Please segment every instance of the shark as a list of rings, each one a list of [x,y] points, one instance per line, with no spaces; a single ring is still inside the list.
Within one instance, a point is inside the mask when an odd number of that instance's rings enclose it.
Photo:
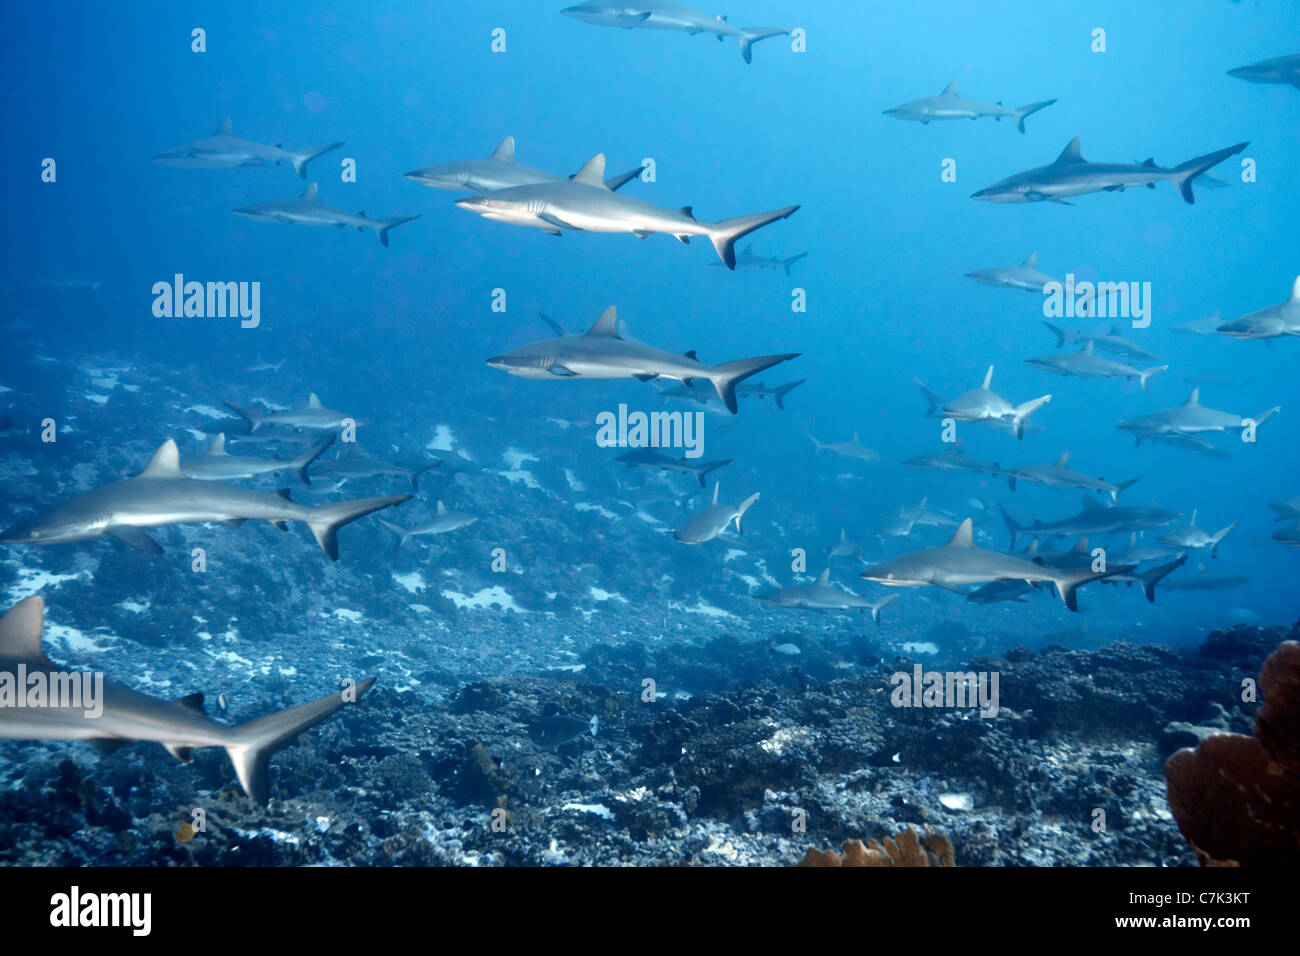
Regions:
[[[825,443],[820,442],[810,434],[806,435],[814,444],[814,457],[824,452],[846,458],[858,460],[869,463],[878,463],[883,461],[882,457],[873,450],[862,444],[856,431],[850,440]]]
[[[1112,325],[1108,333],[1102,334],[1092,334],[1075,331],[1066,331],[1050,323],[1043,323],[1057,338],[1057,347],[1060,348],[1069,343],[1085,343],[1092,342],[1094,349],[1127,358],[1155,361],[1158,357],[1120,335],[1118,325]]]
[[[97,714],[64,701],[62,705],[30,706],[25,703],[0,708],[0,738],[18,740],[81,741],[107,752],[134,741],[158,742],[180,761],[190,762],[193,749],[218,746],[227,752],[243,791],[255,802],[265,805],[270,798],[269,760],[305,732],[367,693],[376,681],[372,677],[350,688],[304,704],[232,726],[216,722],[205,714],[203,694],[194,694],[171,701],[148,696],[119,684],[103,681]],[[21,672],[29,682],[37,675],[49,685],[67,682],[75,676],[49,662],[42,645],[45,611],[43,597],[36,595],[22,600],[0,618],[0,676],[13,680]]]
[[[1169,328],[1171,332],[1187,335],[1214,335],[1223,323],[1217,308],[1212,314],[1203,318],[1173,325]]]
[[[417,466],[410,467],[366,457],[359,452],[355,443],[351,443],[349,455],[333,459],[321,459],[314,467],[319,474],[330,477],[336,481],[336,487],[341,487],[348,481],[384,476],[399,476],[409,479],[413,491],[419,491],[419,478],[427,472],[442,465],[442,460],[437,458]]]
[[[1300,494],[1279,502],[1270,504],[1269,508],[1279,516],[1274,520],[1279,521],[1300,519]]]
[[[1011,536],[1011,548],[1015,547],[1021,536],[1058,538],[1085,535],[1102,535],[1134,532],[1168,525],[1181,516],[1182,512],[1150,507],[1117,505],[1108,507],[1089,495],[1083,495],[1081,511],[1076,515],[1048,523],[1037,519],[1029,526],[1018,524],[1002,506],[1001,512]]]
[[[161,165],[191,168],[228,168],[286,162],[290,163],[301,178],[306,179],[306,164],[321,155],[344,145],[342,140],[299,152],[288,151],[279,146],[269,146],[234,137],[231,118],[226,118],[213,135],[195,140],[153,156],[152,161]]]
[[[790,29],[777,27],[733,27],[724,16],[710,16],[673,0],[634,0],[630,3],[611,2],[611,0],[593,0],[562,9],[562,15],[595,25],[627,29],[652,29],[684,32],[693,36],[702,33],[712,34],[721,42],[727,37],[737,38],[742,56],[746,64],[752,63],[752,45],[762,39],[791,33]]]
[[[1227,336],[1240,339],[1270,339],[1288,336],[1300,336],[1300,276],[1296,276],[1288,301],[1255,311],[1217,326],[1216,331]]]
[[[1176,556],[1177,552],[1162,548],[1154,547],[1142,544],[1138,532],[1131,532],[1127,546],[1120,548],[1107,548],[1108,558],[1116,563],[1125,564],[1140,564],[1155,561],[1166,561]]]
[[[222,481],[276,474],[283,471],[291,471],[306,485],[312,484],[307,470],[335,440],[335,435],[330,435],[305,450],[293,460],[265,459],[229,455],[225,449],[225,434],[217,434],[202,456],[181,456],[179,462],[181,471],[189,478],[208,481]]]
[[[1019,204],[1046,201],[1069,205],[1068,198],[1092,193],[1121,191],[1130,187],[1146,186],[1153,189],[1160,180],[1169,180],[1174,184],[1187,204],[1194,204],[1192,182],[1199,176],[1227,158],[1244,150],[1250,143],[1244,142],[1192,159],[1173,168],[1158,167],[1151,158],[1140,164],[1087,162],[1081,155],[1081,138],[1075,137],[1063,150],[1053,163],[1018,173],[972,194],[972,199],[1002,204]]]
[[[318,198],[318,183],[311,183],[299,197],[290,199],[266,201],[235,209],[236,214],[255,221],[272,222],[295,225],[354,227],[359,231],[370,229],[374,230],[383,246],[389,246],[388,231],[397,226],[421,218],[419,214],[380,219],[370,219],[364,212],[352,213],[322,203]]]
[[[1227,71],[1227,75],[1255,83],[1280,84],[1288,84],[1300,89],[1300,54],[1271,58]]]
[[[1285,525],[1274,532],[1273,539],[1292,547],[1300,547],[1300,520],[1292,523]]]
[[[1117,428],[1134,434],[1137,445],[1145,438],[1155,435],[1169,434],[1184,437],[1213,432],[1240,432],[1251,424],[1255,426],[1261,425],[1280,410],[1280,406],[1275,406],[1249,419],[1236,414],[1205,408],[1199,402],[1199,388],[1194,388],[1182,404],[1143,415],[1119,423]]]
[[[759,500],[760,494],[756,492],[739,504],[723,504],[719,502],[720,483],[715,483],[711,502],[695,513],[681,526],[674,531],[674,538],[679,542],[690,545],[698,545],[719,537],[734,520],[737,534],[743,533],[742,518],[752,505]]]
[[[987,462],[966,454],[963,449],[964,439],[958,439],[952,443],[946,443],[941,451],[922,454],[903,461],[902,464],[909,467],[930,468],[947,472],[955,472],[962,471],[976,473],[1000,474],[1002,470],[998,462]]]
[[[297,409],[267,413],[253,408],[244,408],[223,399],[225,405],[245,420],[250,434],[265,428],[293,428],[311,430],[330,430],[339,429],[355,419],[343,413],[324,407],[316,393],[311,393],[306,405]]]
[[[756,595],[756,599],[777,607],[822,611],[837,610],[869,610],[874,624],[879,627],[881,609],[897,599],[898,594],[892,594],[879,601],[873,602],[830,584],[829,577],[830,572],[828,567],[811,584],[795,585]]]
[[[1088,568],[1056,569],[1015,556],[981,548],[974,543],[972,518],[967,517],[946,545],[922,549],[881,563],[861,572],[861,578],[892,587],[937,586],[969,597],[971,585],[980,585],[995,581],[1051,582],[1062,601],[1070,611],[1078,611],[1077,590],[1081,585],[1119,573],[1114,569],[1097,573]]]
[[[619,334],[616,307],[612,305],[604,310],[586,333],[565,335],[529,344],[488,359],[486,364],[515,376],[539,380],[587,379],[600,380],[631,378],[643,381],[665,378],[678,380],[688,384],[698,377],[709,380],[729,412],[735,415],[738,410],[736,387],[738,383],[768,368],[797,357],[799,352],[737,360],[712,366],[701,363],[693,351],[675,355]]]
[[[859,545],[847,538],[846,529],[841,529],[840,538],[829,547],[827,554],[827,561],[839,557],[856,557],[862,552]]]
[[[933,121],[966,119],[977,120],[982,117],[991,117],[998,121],[1004,118],[1014,119],[1020,133],[1026,133],[1025,118],[1056,103],[1057,99],[1038,102],[1015,108],[1006,108],[1000,101],[993,104],[968,99],[959,95],[956,80],[947,85],[939,95],[911,101],[884,111],[885,115],[901,120],[919,121],[924,126]]]
[[[807,257],[807,252],[784,258],[758,256],[753,251],[752,244],[748,244],[736,256],[736,269],[745,270],[763,270],[781,268],[787,276],[791,276],[791,267],[799,261]],[[709,265],[713,267],[720,267],[724,263],[716,262]]]
[[[705,236],[711,241],[721,261],[731,269],[736,267],[735,242],[765,225],[788,217],[800,208],[796,205],[768,212],[732,218],[713,223],[697,220],[690,206],[673,210],[611,191],[604,182],[605,158],[603,153],[593,157],[568,181],[518,186],[458,199],[454,205],[493,221],[536,228],[557,236],[569,231],[635,235],[641,238],[657,233],[672,235],[686,244],[692,236]]]
[[[1183,554],[1166,563],[1143,572],[1134,571],[1135,562],[1122,562],[1128,566],[1128,570],[1122,570],[1105,579],[1104,584],[1121,584],[1130,585],[1136,583],[1140,585],[1148,603],[1155,603],[1155,588],[1157,584],[1187,562],[1187,555]],[[1121,564],[1114,552],[1106,551],[1107,560],[1114,565]],[[1164,587],[1176,589],[1176,582],[1171,582]]]
[[[1237,527],[1236,521],[1211,535],[1196,526],[1197,511],[1195,508],[1187,525],[1175,525],[1157,538],[1160,543],[1179,551],[1205,550],[1209,552],[1212,558],[1216,558],[1219,545],[1228,534]]]
[[[1042,295],[1044,286],[1056,280],[1036,269],[1038,253],[1033,251],[1019,266],[1006,266],[981,269],[966,273],[965,277],[987,285],[1024,290]]]
[[[1013,406],[1005,399],[990,390],[994,366],[989,366],[981,386],[965,393],[947,403],[915,377],[913,381],[923,392],[930,403],[925,417],[938,417],[970,422],[991,422],[1009,425],[1018,439],[1023,439],[1025,419],[1036,410],[1051,400],[1050,394]]]
[[[1128,481],[1114,484],[1069,469],[1070,454],[1066,451],[1052,465],[1035,465],[1005,469],[1001,472],[1007,477],[1010,489],[1015,492],[1018,481],[1034,482],[1053,488],[1065,488],[1106,493],[1113,502],[1117,502],[1119,493],[1136,483],[1141,478],[1135,478]]]
[[[679,458],[651,448],[638,448],[620,455],[615,459],[629,468],[638,467],[679,472],[692,475],[697,479],[701,488],[705,487],[705,478],[712,471],[731,463],[734,459],[726,459],[709,462],[694,463],[685,458]]]
[[[1089,339],[1079,352],[1057,353],[1025,359],[1026,364],[1039,369],[1069,377],[1138,379],[1141,389],[1146,392],[1148,380],[1153,376],[1168,369],[1166,364],[1143,370],[1096,355],[1094,351],[1095,343]]]
[[[478,192],[489,192],[517,186],[564,181],[565,177],[553,175],[518,163],[515,158],[515,141],[513,136],[507,136],[487,158],[441,163],[405,173],[405,177],[431,188],[444,190]],[[627,173],[605,180],[606,187],[614,192],[640,175],[646,167],[642,166]]]
[[[1185,591],[1219,591],[1243,585],[1252,580],[1251,575],[1237,574],[1215,574],[1208,571],[1204,566],[1200,566],[1195,576],[1169,582],[1165,587],[1170,590]]]
[[[800,379],[783,385],[769,388],[762,382],[753,383],[743,382],[738,386],[737,392],[740,397],[753,397],[764,399],[770,396],[779,410],[784,410],[784,399],[792,390],[805,383],[806,379]]]
[[[380,519],[379,523],[398,536],[397,547],[399,548],[412,538],[446,533],[472,525],[478,521],[477,516],[461,512],[451,512],[447,510],[443,501],[439,500],[436,505],[436,516],[431,520],[414,528],[404,528]]]
[[[108,536],[137,549],[157,554],[163,549],[144,529],[175,524],[221,522],[236,528],[248,519],[266,520],[285,531],[290,520],[306,523],[321,548],[331,560],[338,560],[337,532],[344,526],[374,512],[403,503],[412,496],[402,495],[360,499],[308,508],[291,501],[287,489],[273,495],[242,487],[189,478],[181,471],[178,447],[170,438],[160,446],[140,474],[75,496],[0,533],[0,543],[46,545],[91,540]]]

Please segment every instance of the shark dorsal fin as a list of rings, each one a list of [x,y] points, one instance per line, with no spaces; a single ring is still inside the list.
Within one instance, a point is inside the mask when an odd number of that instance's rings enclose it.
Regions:
[[[1025,554],[1037,554],[1039,547],[1039,539],[1034,538],[1025,550]]]
[[[985,376],[981,387],[986,390],[989,388],[994,369],[994,366],[990,365]]]
[[[611,305],[605,309],[585,334],[589,336],[607,337],[621,339],[617,327],[617,314],[615,305]]]
[[[964,519],[948,544],[949,547],[974,548],[975,546],[973,539],[973,520],[969,517]]]
[[[855,444],[861,444],[860,441],[858,432],[854,431],[852,434],[852,439]]]
[[[227,117],[220,124],[214,135],[219,136],[232,136],[233,134],[232,118]]]
[[[958,438],[953,444],[953,450],[960,452],[962,449],[964,441],[964,438]]]
[[[312,408],[321,408],[322,406],[321,402],[317,394],[313,392],[309,396],[307,407]]]
[[[441,515],[446,513],[446,508],[444,503],[442,500],[438,500],[436,507],[437,514]]]
[[[1088,339],[1082,349],[1080,350],[1081,354],[1090,355],[1094,355],[1094,340]]]
[[[1037,257],[1037,251],[1030,253],[1022,263],[1022,267],[1027,267],[1031,268],[1036,267]]]
[[[1289,301],[1292,302],[1300,302],[1300,274],[1295,279]]]
[[[572,178],[573,182],[608,190],[604,181],[605,169],[605,157],[604,153],[598,153],[589,160]]]
[[[1198,513],[1198,509],[1194,509],[1191,516],[1189,523],[1190,526],[1195,527]]]
[[[1054,163],[1057,165],[1061,165],[1085,162],[1081,154],[1081,141],[1080,137],[1075,137],[1062,151]]]
[[[958,93],[957,81],[953,80],[944,88],[940,95],[951,95],[956,96]]]
[[[1114,337],[1120,337],[1120,333],[1121,331],[1119,326],[1116,322],[1111,324],[1108,334]]]
[[[1138,532],[1131,532],[1129,540],[1129,547],[1132,548],[1136,547],[1138,542]]]
[[[168,438],[157,450],[146,466],[137,477],[156,479],[180,479],[184,477],[179,465],[179,454],[177,446],[174,440]]]
[[[712,504],[717,505],[719,500],[720,483],[715,483],[715,486],[712,498]]]
[[[1064,452],[1055,463],[1056,467],[1064,468],[1068,467],[1070,456],[1070,452]]]
[[[826,567],[818,576],[815,583],[820,586],[829,586],[829,577],[830,569]]]
[[[196,714],[206,716],[206,711],[204,705],[204,694],[200,692],[188,695],[178,699],[174,703]]]
[[[33,596],[22,600],[0,618],[0,661],[22,661],[48,667],[52,666],[43,653],[41,645],[44,612],[43,597]]]
[[[1101,510],[1105,510],[1105,506],[1096,499],[1088,495],[1081,496],[1083,512],[1089,512]]]
[[[314,182],[309,184],[299,198],[313,201],[317,199],[318,189],[318,184]]]
[[[1193,389],[1191,393],[1188,395],[1183,404],[1185,406],[1199,406],[1199,387]]]
[[[515,162],[515,142],[513,136],[506,136],[488,158],[509,162]]]
[[[1088,553],[1089,549],[1089,541],[1087,536],[1081,537],[1072,550],[1076,553]]]
[[[840,542],[847,542],[848,540],[846,534],[846,529],[841,528]]]
[[[926,508],[928,500],[928,496],[924,496],[919,503],[918,509],[923,512]]]
[[[219,433],[214,437],[207,450],[207,455],[226,455],[225,444],[225,437],[224,433]]]

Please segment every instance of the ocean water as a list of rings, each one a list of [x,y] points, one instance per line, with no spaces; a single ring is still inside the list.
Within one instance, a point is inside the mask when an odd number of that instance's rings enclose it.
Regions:
[[[301,484],[292,473],[236,482],[315,506],[346,499],[414,493],[413,499],[341,529],[337,564],[302,529],[186,523],[153,530],[161,555],[106,539],[0,549],[0,605],[42,596],[49,656],[164,700],[203,690],[218,719],[241,720],[322,696],[345,680],[375,676],[393,711],[441,706],[472,681],[581,678],[594,649],[704,647],[725,639],[788,674],[785,652],[836,649],[846,678],[899,655],[944,666],[1022,646],[1094,649],[1111,642],[1194,647],[1216,628],[1294,622],[1298,551],[1278,539],[1273,504],[1299,495],[1297,341],[1179,335],[1171,327],[1217,314],[1225,321],[1288,300],[1300,269],[1294,158],[1300,142],[1300,89],[1230,77],[1228,69],[1294,52],[1300,9],[1290,2],[796,4],[747,0],[728,22],[798,28],[755,43],[747,65],[734,38],[586,24],[543,2],[156,3],[7,6],[2,17],[8,218],[0,386],[0,522],[9,528],[73,496],[138,473],[166,440],[197,456],[218,429],[245,430],[222,404],[297,409],[313,394],[355,422],[327,452],[416,466],[442,459],[413,489],[403,474]],[[1006,468],[1049,464],[1068,451],[1072,469],[1113,483],[1138,478],[1119,503],[1176,510],[1210,533],[1235,523],[1216,551],[1196,550],[1163,584],[1193,581],[1204,572],[1238,577],[1226,589],[1184,590],[1087,584],[1072,614],[1048,586],[1020,601],[983,605],[937,587],[888,588],[859,576],[866,567],[946,542],[966,517],[981,548],[1010,549],[1002,507],[1024,525],[1078,514],[1082,493],[989,475],[914,469],[901,461],[946,447],[915,378],[947,400],[979,385],[992,365],[992,389],[1014,405],[1050,393],[1023,439],[983,423],[953,425],[965,452]],[[627,336],[706,364],[798,352],[749,380],[772,387],[804,379],[777,410],[770,398],[740,397],[738,414],[706,412],[700,461],[733,460],[706,479],[627,468],[599,440],[601,415],[700,408],[661,401],[654,382],[511,377],[486,360],[552,335],[539,313],[578,333],[614,304]],[[807,255],[786,269],[724,269],[709,239],[546,231],[487,220],[453,204],[472,193],[425,188],[402,174],[438,163],[485,157],[512,135],[519,163],[565,177],[602,152],[609,175],[650,166],[617,193],[712,221],[798,205],[798,211],[739,240],[736,249],[775,259]],[[975,283],[966,272],[1018,264],[1031,253],[1052,278],[1133,283],[1146,290],[1149,326],[1122,316],[1117,331],[1156,358],[1109,357],[1143,368],[1168,365],[1143,391],[1135,380],[1059,378],[1024,361],[1061,350],[1044,322],[1102,334],[1108,319],[1046,319],[1042,294]],[[1184,200],[1170,183],[1019,205],[972,201],[971,194],[1019,171],[1050,164],[1076,136],[1088,161],[1169,166],[1246,141]],[[1219,454],[1134,439],[1116,423],[1183,403],[1201,375],[1200,404],[1246,419],[1280,406],[1247,442],[1233,432],[1198,435]],[[298,150],[343,140],[296,175],[288,163],[181,169],[150,158],[211,134],[229,117],[235,137]],[[158,315],[156,285],[184,281],[258,283],[257,327],[233,317]],[[254,221],[232,210],[298,196],[312,182],[324,203],[374,218],[413,216],[380,244],[374,231]],[[900,121],[883,111],[939,92],[954,80],[962,97],[1010,106],[1058,100],[1025,120]],[[776,608],[756,598],[829,568],[831,583],[873,602],[896,592],[876,627],[864,612]],[[707,504],[716,479],[722,503],[761,497],[721,539],[686,546],[670,533]],[[12,776],[66,755],[92,775],[98,758],[81,743],[3,744],[0,761]],[[410,528],[436,518],[439,501],[476,522],[401,546],[379,519]],[[939,522],[899,539],[878,532],[922,497]],[[323,431],[269,445],[230,440],[234,454],[291,459]],[[812,453],[856,433],[878,461]],[[528,728],[514,721],[483,743],[507,755]],[[215,763],[198,788],[238,790],[229,764]],[[585,722],[592,713],[544,685],[538,692],[561,712]],[[141,743],[132,751],[150,768],[172,762],[162,748]],[[599,748],[617,717],[564,747]],[[272,773],[274,798],[292,801],[302,785]],[[1120,548],[1128,533],[1091,534],[1089,548]],[[842,531],[861,555],[824,558]],[[609,694],[642,693],[635,672]],[[682,700],[706,691],[672,677]]]

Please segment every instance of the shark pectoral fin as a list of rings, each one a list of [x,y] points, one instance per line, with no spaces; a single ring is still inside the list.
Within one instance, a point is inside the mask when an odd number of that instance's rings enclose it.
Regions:
[[[651,381],[659,377],[657,373],[649,373],[645,374],[637,374],[632,377],[641,382],[646,382]]]
[[[106,755],[114,752],[131,741],[112,738],[92,738],[84,741],[101,754]]]
[[[179,761],[183,763],[189,763],[192,759],[192,748],[187,746],[171,744],[164,744],[165,748]]]
[[[1059,198],[1049,197],[1049,201],[1059,204],[1068,206],[1072,206],[1075,204]]]
[[[240,528],[246,519],[242,518],[233,518],[231,519],[222,520],[220,523],[232,528]]]
[[[680,234],[675,236],[681,243],[686,244],[690,244],[690,235]]]
[[[125,544],[137,549],[156,554],[164,553],[162,547],[146,532],[142,529],[131,526],[120,526],[112,528],[107,531],[108,535]]]
[[[551,366],[548,370],[552,375],[559,377],[578,377],[576,373],[565,366],[556,364]]]
[[[646,238],[653,234],[653,230],[636,229],[638,230],[633,230],[633,235],[642,239]]]
[[[958,585],[941,580],[936,579],[931,581],[932,585],[951,592],[967,596],[972,592],[968,589]]]
[[[1123,191],[1125,187],[1122,185],[1113,185],[1111,186],[1103,187],[1103,191]]]
[[[271,520],[271,522],[279,531],[288,531],[289,527],[287,522],[283,520]]]
[[[550,213],[543,213],[539,214],[538,218],[562,230],[568,230],[581,231],[579,228]]]

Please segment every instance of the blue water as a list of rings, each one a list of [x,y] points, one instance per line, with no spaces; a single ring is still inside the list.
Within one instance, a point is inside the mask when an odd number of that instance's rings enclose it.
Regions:
[[[23,447],[39,474],[1,504],[6,524],[84,488],[66,483],[74,462],[97,462],[99,481],[136,471],[149,449],[204,422],[181,408],[257,397],[295,407],[313,390],[331,407],[358,411],[367,448],[380,457],[418,459],[441,424],[474,439],[473,456],[496,469],[509,447],[540,457],[537,473],[554,497],[536,499],[497,478],[492,508],[544,509],[573,536],[508,543],[547,562],[596,562],[632,599],[560,620],[559,629],[610,632],[622,615],[661,615],[630,557],[654,548],[680,567],[679,587],[737,615],[731,626],[760,641],[779,626],[722,568],[724,544],[701,556],[648,529],[611,526],[561,506],[569,467],[598,503],[623,473],[594,442],[594,415],[622,403],[653,410],[653,395],[640,383],[530,382],[485,367],[485,358],[547,334],[537,311],[581,330],[612,302],[637,338],[711,362],[788,351],[802,357],[759,376],[770,385],[804,377],[783,413],[750,399],[730,429],[710,433],[706,456],[737,459],[721,476],[724,499],[763,493],[747,522],[750,558],[786,584],[791,548],[822,549],[845,527],[875,561],[947,537],[942,530],[880,543],[871,531],[922,496],[956,517],[1005,502],[1023,517],[1060,518],[1078,511],[1078,495],[1025,485],[1013,496],[999,478],[906,470],[897,461],[939,446],[913,375],[948,399],[977,385],[991,363],[994,389],[1015,402],[1052,392],[1025,441],[978,426],[959,426],[970,454],[1009,465],[1048,463],[1068,449],[1075,469],[1115,481],[1143,476],[1124,501],[1199,512],[1204,529],[1240,522],[1209,567],[1253,576],[1243,588],[1143,602],[1136,593],[1087,588],[1083,615],[1101,635],[1181,642],[1238,620],[1293,621],[1298,553],[1273,540],[1271,502],[1298,494],[1296,343],[1177,337],[1168,327],[1219,311],[1225,320],[1284,300],[1300,267],[1294,163],[1300,141],[1300,90],[1234,80],[1226,69],[1293,51],[1300,9],[1290,2],[796,4],[747,0],[731,22],[802,26],[808,51],[794,54],[786,37],[761,41],[746,66],[731,39],[599,28],[558,15],[558,3],[170,3],[11,5],[4,10],[3,171],[10,236],[0,276],[7,297],[0,394],[25,416],[76,418],[76,441]],[[481,156],[512,134],[521,163],[566,175],[605,151],[611,175],[653,158],[657,181],[630,183],[627,194],[713,220],[800,203],[796,215],[740,241],[764,255],[808,254],[791,275],[721,270],[707,240],[544,233],[483,221],[453,206],[457,194],[420,188],[401,173],[437,162]],[[978,286],[964,272],[1018,262],[1035,250],[1046,273],[1152,283],[1152,328],[1123,332],[1172,366],[1143,395],[1133,383],[1060,379],[1025,366],[1023,359],[1057,350],[1033,294]],[[162,168],[149,156],[211,132],[228,116],[238,137],[301,149],[341,138],[347,145],[309,165],[324,202],[379,217],[420,213],[383,248],[372,234],[245,221],[231,209],[303,190],[288,166],[215,170]],[[1188,207],[1170,185],[1080,197],[1075,206],[973,203],[970,193],[1016,171],[1049,163],[1076,134],[1088,159],[1173,164],[1247,139],[1259,181],[1243,184],[1237,157],[1213,170],[1230,188],[1202,188]],[[1204,405],[1249,415],[1281,405],[1253,446],[1218,437],[1232,458],[1221,462],[1163,446],[1135,448],[1116,421],[1181,402],[1191,388],[1181,376],[1211,372],[1250,384],[1202,388]],[[892,611],[899,638],[922,634],[937,612],[979,629],[1046,631],[1080,624],[1058,604],[967,606],[954,595],[905,593]],[[197,280],[260,281],[263,324],[247,331],[228,319],[155,319],[150,288],[178,273]],[[955,78],[964,96],[1014,105],[1059,97],[1018,135],[1012,122],[899,123],[881,110],[937,92]],[[110,356],[146,382],[142,396],[88,404],[78,370]],[[807,430],[825,442],[858,434],[887,461],[883,465],[811,458]],[[344,560],[389,588],[376,531],[344,531]],[[496,541],[485,529],[442,560],[481,564]],[[862,594],[882,594],[842,563],[835,580]],[[1005,529],[993,519],[984,545],[1006,547]],[[245,372],[253,363],[285,360],[274,376]],[[57,160],[57,182],[40,182],[42,158]],[[206,29],[207,52],[190,52],[192,28]],[[1107,52],[1091,52],[1093,28],[1106,29]],[[340,181],[343,159],[356,160],[357,182]],[[491,52],[492,29],[506,30],[506,52]],[[792,290],[805,290],[807,312],[791,311]],[[956,183],[940,180],[945,158],[956,160]],[[506,312],[492,311],[494,289],[506,290]],[[63,279],[101,283],[98,288],[52,286]],[[148,381],[177,390],[151,396]]]

